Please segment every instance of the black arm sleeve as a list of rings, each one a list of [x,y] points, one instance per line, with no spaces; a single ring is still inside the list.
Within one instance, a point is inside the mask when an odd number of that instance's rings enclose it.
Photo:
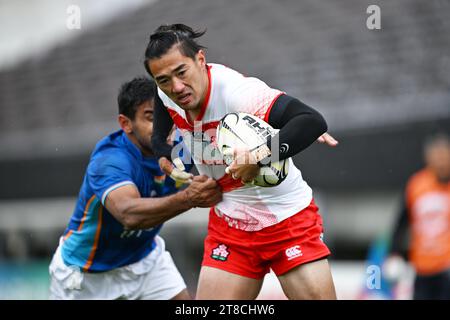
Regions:
[[[398,254],[402,256],[406,260],[407,258],[409,231],[408,210],[405,202],[403,199],[402,207],[393,230],[391,241],[391,245],[390,252],[392,254]]]
[[[171,153],[172,147],[167,142],[167,138],[173,126],[173,121],[158,95],[156,95],[155,100],[154,110],[153,125],[153,132],[151,140],[151,146],[154,153],[158,158],[165,157],[171,160]]]
[[[327,123],[319,112],[301,102],[297,99],[284,94],[279,96],[272,106],[269,115],[268,123],[273,127],[280,130],[275,136],[269,139],[268,145],[273,154],[276,151],[271,149],[274,144],[275,139],[278,139],[279,157],[279,161],[293,156],[305,149],[324,133],[327,131]]]

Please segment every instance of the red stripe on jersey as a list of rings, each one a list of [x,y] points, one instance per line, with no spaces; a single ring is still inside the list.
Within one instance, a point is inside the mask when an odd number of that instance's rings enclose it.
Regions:
[[[272,100],[272,101],[266,113],[265,114],[264,118],[263,120],[268,123],[269,119],[270,112],[275,102],[278,98],[280,95],[284,94],[283,92],[279,94]]]
[[[189,123],[179,114],[175,111],[169,108],[167,108],[168,111],[176,126],[180,129],[184,129],[189,131],[193,131],[194,127]]]
[[[236,180],[232,178],[229,174],[225,174],[224,176],[217,180],[217,184],[218,183],[222,190],[222,192],[229,192],[233,190],[241,187],[244,185],[240,179]]]
[[[175,111],[169,108],[167,108],[168,111],[176,126],[180,129],[184,129],[190,131],[194,131],[194,126],[191,124],[178,113]],[[206,131],[210,129],[216,129],[220,121],[210,121],[212,122],[202,123],[202,131]]]
[[[202,131],[206,131],[212,129],[216,129],[219,124],[220,121],[213,121],[211,122],[210,122],[202,124]]]

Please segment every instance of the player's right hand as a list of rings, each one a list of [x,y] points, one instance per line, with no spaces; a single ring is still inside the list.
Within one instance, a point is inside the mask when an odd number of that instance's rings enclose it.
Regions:
[[[159,160],[159,165],[162,171],[167,175],[171,177],[175,181],[177,186],[180,185],[192,182],[193,175],[185,171],[185,168],[182,162],[179,158],[174,159],[174,163],[171,162],[166,158],[162,156]]]
[[[200,175],[198,176],[194,176],[191,183],[183,192],[185,192],[187,200],[191,203],[192,207],[201,207],[206,208],[214,206],[222,200],[222,192],[220,187],[215,180],[204,175]]]

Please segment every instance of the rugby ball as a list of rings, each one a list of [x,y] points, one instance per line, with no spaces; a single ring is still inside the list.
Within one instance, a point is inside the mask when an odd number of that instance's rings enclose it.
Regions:
[[[216,130],[216,144],[223,157],[225,163],[228,165],[234,160],[232,155],[228,152],[234,148],[246,148],[252,150],[265,143],[269,135],[273,136],[279,131],[273,128],[263,120],[253,115],[245,113],[229,113],[222,118]],[[272,162],[267,166],[261,167],[259,174],[253,181],[254,185],[262,187],[270,187],[277,186],[286,179],[289,167],[289,159],[285,159],[277,162]]]

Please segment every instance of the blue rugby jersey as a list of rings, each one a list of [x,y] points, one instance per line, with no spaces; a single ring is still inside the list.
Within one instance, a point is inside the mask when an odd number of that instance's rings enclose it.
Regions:
[[[160,169],[156,158],[144,157],[139,149],[131,142],[123,131],[119,130],[100,140],[92,153],[75,208],[67,228],[63,235],[65,240],[62,245],[62,255],[64,264],[78,266],[86,272],[102,272],[137,262],[150,253],[156,245],[154,239],[163,225],[145,230],[126,230],[108,211],[104,206],[105,199],[109,192],[122,186],[132,184],[136,186],[142,197],[158,197],[177,192],[172,178],[165,179],[165,175]]]

